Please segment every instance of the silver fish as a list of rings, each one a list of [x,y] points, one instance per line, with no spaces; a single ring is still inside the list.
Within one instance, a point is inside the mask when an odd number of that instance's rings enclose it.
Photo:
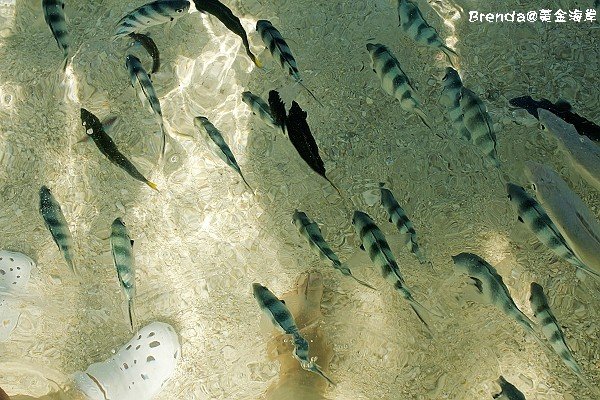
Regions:
[[[188,13],[190,6],[190,2],[186,0],[160,0],[148,3],[132,11],[123,17],[117,24],[115,38],[122,37],[134,32],[139,32],[149,27],[172,21]]]
[[[199,116],[194,119],[195,127],[206,132],[207,143],[211,149],[212,152],[238,173],[245,184],[252,192],[253,190],[244,177],[238,164],[231,150],[225,141],[221,133],[206,117]]]
[[[355,211],[352,221],[355,231],[361,241],[361,249],[367,252],[371,260],[376,266],[380,267],[383,277],[393,284],[395,289],[399,291],[401,295],[409,304],[421,322],[429,329],[428,325],[422,315],[424,311],[432,313],[414,299],[410,290],[406,287],[404,279],[384,235],[371,218],[366,213],[359,211]]]
[[[458,56],[456,52],[445,45],[435,28],[431,27],[424,18],[416,3],[409,0],[397,0],[398,6],[399,25],[404,32],[411,38],[417,42],[439,49],[444,53],[452,65],[452,60],[451,56]]]
[[[421,264],[428,263],[417,242],[417,235],[413,225],[403,208],[399,204],[394,197],[391,191],[385,188],[381,182],[380,187],[380,203],[389,215],[389,222],[393,223],[401,234],[408,234],[407,245],[409,249],[417,258]]]
[[[454,131],[462,138],[468,141],[471,141],[471,134],[464,124],[464,116],[461,108],[460,107],[460,96],[463,85],[460,76],[456,70],[451,67],[447,67],[445,76],[443,78],[443,89],[440,98],[440,103],[446,107]]]
[[[70,46],[71,39],[67,27],[64,10],[65,4],[64,0],[42,0],[42,5],[45,21],[51,30],[56,41],[60,49],[62,49],[64,57],[64,66],[66,67]]]
[[[534,331],[534,323],[522,312],[518,309],[501,277],[493,266],[477,255],[470,253],[461,253],[452,257],[456,270],[469,276],[471,283],[477,288],[478,292],[486,298],[492,304],[516,320],[536,341],[540,342]]]
[[[160,161],[164,157],[166,144],[166,132],[163,119],[160,102],[149,76],[138,58],[130,54],[126,56],[126,66],[128,70],[132,87],[137,91],[139,97],[143,104],[149,104],[150,108],[154,115],[160,127],[162,136],[162,140],[160,152]]]
[[[526,400],[526,399],[523,393],[519,391],[516,387],[509,382],[502,376],[500,376],[497,382],[501,389],[501,392],[497,393],[498,394],[493,395],[493,399],[504,400]]]
[[[528,161],[526,161],[524,171],[526,176],[533,185],[537,199],[543,207],[552,221],[556,226],[573,252],[584,264],[600,273],[600,222],[595,215],[576,193],[572,191],[568,185],[555,170],[546,165]]]
[[[134,301],[136,289],[135,280],[135,271],[133,251],[133,241],[130,237],[127,229],[121,218],[116,218],[111,225],[111,234],[110,238],[111,250],[114,264],[120,284],[128,300],[128,317],[132,332],[135,331],[134,316]]]
[[[62,253],[65,260],[71,271],[75,273],[72,250],[74,246],[72,236],[67,222],[65,218],[60,205],[53,195],[48,187],[42,186],[39,192],[40,201],[39,210],[42,217],[47,227],[51,234],[54,241]]]
[[[579,134],[573,125],[566,122],[547,110],[542,109],[538,109],[538,115],[541,126],[557,139],[561,150],[565,152],[575,170],[591,185],[600,191],[600,147],[588,138]]]
[[[496,137],[493,128],[493,124],[485,105],[475,93],[463,86],[461,89],[459,104],[463,114],[463,121],[465,126],[470,133],[472,143],[480,149],[489,159],[495,166],[499,166],[496,146],[497,147]]]
[[[371,58],[373,71],[377,74],[381,82],[382,87],[385,92],[400,101],[401,108],[409,112],[415,113],[430,130],[431,128],[424,113],[420,107],[420,102],[415,95],[415,90],[408,78],[401,68],[399,62],[389,49],[382,44],[376,44],[368,43],[366,46]]]
[[[260,97],[254,94],[249,91],[244,91],[242,94],[242,101],[249,106],[253,114],[257,115],[260,119],[270,127],[277,128],[278,126],[273,117],[270,110],[270,106]]]
[[[314,359],[309,359],[309,343],[302,337],[291,313],[283,301],[279,299],[267,288],[257,283],[253,283],[253,295],[262,310],[275,326],[285,333],[293,336],[294,346],[293,356],[298,360],[303,369],[316,373],[326,379],[330,384],[335,385],[333,381],[324,374],[319,366],[316,364]]]
[[[539,241],[551,250],[558,256],[576,267],[597,277],[600,277],[600,275],[585,265],[574,253],[556,226],[549,217],[543,207],[521,187],[511,183],[506,183],[509,200],[518,214],[518,220],[523,223],[535,234]]]
[[[267,20],[257,20],[256,29],[260,35],[265,45],[269,50],[274,59],[278,60],[282,68],[287,69],[290,76],[305,89],[316,101],[320,103],[318,99],[313,94],[302,82],[302,79],[299,72],[296,61],[289,47],[278,30]]]
[[[375,288],[365,282],[360,280],[354,276],[349,268],[344,264],[340,260],[323,237],[318,224],[313,221],[303,212],[295,210],[292,221],[301,234],[308,242],[311,248],[324,259],[329,260],[334,268],[340,271],[343,275],[351,277],[360,284],[375,290]]]

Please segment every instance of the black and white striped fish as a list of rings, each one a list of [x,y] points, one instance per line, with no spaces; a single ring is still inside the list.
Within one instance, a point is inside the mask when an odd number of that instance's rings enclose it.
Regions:
[[[460,137],[468,141],[471,141],[471,134],[464,124],[464,117],[462,109],[460,107],[460,98],[463,85],[460,76],[456,70],[451,67],[447,67],[445,76],[443,78],[443,89],[440,98],[440,103],[446,107],[453,129]]]
[[[393,223],[401,234],[407,234],[408,236],[407,245],[409,249],[417,258],[421,264],[428,263],[417,242],[417,235],[413,225],[403,208],[399,204],[394,197],[391,191],[383,187],[383,182],[380,185],[380,203],[389,215],[389,222]]]
[[[194,126],[202,131],[206,132],[206,141],[212,152],[238,173],[245,184],[252,192],[253,190],[244,177],[238,164],[231,150],[225,141],[221,133],[206,117],[199,116],[194,119]]]
[[[132,332],[135,331],[134,314],[134,301],[136,289],[135,280],[135,271],[133,251],[132,247],[134,242],[130,237],[127,229],[121,218],[116,218],[111,225],[111,234],[110,238],[111,250],[114,264],[120,284],[128,300],[128,317]]]
[[[398,61],[391,51],[384,44],[376,44],[368,43],[366,47],[370,54],[373,70],[377,75],[381,82],[381,86],[385,92],[400,101],[401,108],[409,112],[415,113],[430,130],[431,128],[424,113],[420,107],[420,102],[415,95],[415,90],[406,74],[403,71]]]
[[[160,53],[158,48],[154,41],[148,35],[137,33],[130,33],[128,36],[134,40],[133,44],[137,43],[141,44],[148,53],[152,58],[153,62],[152,66],[151,73],[154,74],[158,72],[160,67]]]
[[[276,327],[285,333],[293,336],[294,348],[293,355],[299,362],[302,368],[315,373],[327,380],[330,384],[335,385],[333,381],[327,377],[313,359],[309,358],[309,344],[301,335],[293,317],[291,313],[283,301],[279,299],[267,288],[257,283],[253,283],[253,295],[258,303],[260,308]]]
[[[512,384],[506,380],[503,376],[500,376],[498,380],[496,381],[501,388],[501,392],[493,395],[493,399],[500,400],[526,400],[524,394],[520,391]]]
[[[472,143],[476,146],[487,156],[494,166],[499,166],[496,137],[493,128],[493,123],[484,103],[475,93],[463,86],[461,89],[459,104],[462,111],[464,124],[466,128],[470,133]]]
[[[143,105],[148,105],[160,127],[162,139],[159,160],[160,162],[162,160],[165,154],[166,142],[166,133],[160,102],[150,78],[148,74],[142,65],[140,59],[133,55],[129,54],[126,57],[126,67],[129,73],[131,85],[136,91]]]
[[[70,35],[68,31],[64,12],[65,4],[64,0],[42,0],[42,6],[45,20],[51,31],[60,49],[62,49],[64,58],[64,67],[66,67],[69,54],[70,44]]]
[[[60,205],[47,186],[42,186],[39,192],[40,201],[39,206],[39,210],[42,217],[56,244],[61,252],[71,271],[75,274],[75,268],[73,258],[72,250],[74,246],[72,236],[67,222],[65,218]]]
[[[311,248],[320,256],[324,259],[331,261],[334,268],[340,271],[343,275],[351,277],[360,284],[375,290],[375,288],[365,282],[358,279],[353,275],[351,271],[346,265],[342,263],[338,257],[325,240],[317,223],[313,221],[302,211],[295,210],[292,221],[301,234],[308,242]]]
[[[597,277],[600,277],[598,273],[586,266],[574,253],[568,245],[566,241],[541,205],[531,196],[526,192],[524,188],[509,182],[506,186],[508,197],[518,215],[518,220],[523,223],[533,232],[540,242],[550,249],[558,256],[576,267]]]
[[[503,311],[509,316],[515,319],[535,340],[539,342],[533,327],[534,323],[522,312],[517,307],[512,298],[508,289],[494,267],[477,255],[470,253],[461,253],[452,257],[456,270],[465,274],[471,279],[470,283],[476,287],[478,291],[487,301]]]
[[[256,29],[260,35],[265,45],[269,50],[274,59],[278,60],[282,68],[287,69],[290,76],[292,76],[295,81],[304,87],[313,98],[318,102],[320,102],[309,89],[302,83],[302,79],[299,72],[296,61],[289,47],[278,30],[267,20],[257,20]]]
[[[277,128],[278,126],[273,117],[270,110],[270,106],[260,97],[254,94],[249,91],[244,91],[242,94],[242,101],[249,106],[254,115],[258,115],[259,119],[271,127]]]
[[[451,56],[458,56],[455,51],[446,46],[436,30],[427,23],[416,3],[410,0],[397,0],[398,6],[399,26],[408,36],[417,42],[439,49],[444,52],[447,57],[449,62],[453,65]]]
[[[355,211],[352,221],[355,231],[361,241],[361,249],[367,252],[372,262],[381,269],[382,276],[393,284],[395,288],[409,304],[421,322],[428,328],[428,325],[423,317],[423,312],[431,312],[413,298],[411,291],[406,287],[405,282],[400,270],[382,231],[376,225],[369,215],[360,211]]]
[[[139,32],[149,27],[172,21],[188,13],[190,6],[190,2],[186,0],[158,0],[146,4],[132,11],[123,17],[117,24],[115,38],[122,37],[134,32]]]

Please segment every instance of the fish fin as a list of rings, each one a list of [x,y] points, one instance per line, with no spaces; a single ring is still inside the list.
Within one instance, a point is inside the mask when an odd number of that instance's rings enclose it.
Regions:
[[[160,191],[157,189],[157,185],[154,183],[150,181],[146,181],[145,183],[151,188],[158,192]]]
[[[342,194],[340,190],[328,177],[324,176],[324,177],[337,192],[340,197],[342,197]]]
[[[522,223],[524,223],[524,221],[521,216],[518,216],[518,221]]]
[[[352,274],[350,276],[358,283],[373,290],[377,291],[377,289],[371,285],[366,282],[359,279]]]
[[[308,370],[315,373],[319,375],[323,378],[331,385],[335,387],[336,385],[330,378],[326,376],[319,366],[315,363],[313,358],[310,363],[307,369]]]
[[[483,294],[483,289],[482,282],[480,279],[470,276],[470,279],[473,281],[469,283],[473,284],[477,289],[478,289],[479,293]]]
[[[280,299],[280,302],[285,305],[286,304],[284,300]]]
[[[316,98],[316,96],[301,82],[303,81],[298,80],[297,83],[299,83],[310,95],[321,107],[324,107],[323,103],[319,102],[321,101]]]
[[[106,133],[110,133],[113,129],[115,125],[119,123],[119,117],[115,115],[110,115],[102,120],[101,122],[102,126]]]
[[[250,191],[254,193],[254,191],[252,187],[250,186],[241,172],[242,171],[238,171],[239,174],[244,183]]]
[[[365,251],[365,248],[363,244],[362,244],[358,247],[363,251]]]
[[[260,60],[259,58],[255,56],[253,60],[252,60],[256,67],[262,69],[264,65]]]
[[[456,68],[455,64],[453,62],[451,55],[458,57],[458,55],[455,51],[444,45],[442,45],[442,50],[446,56],[447,59],[453,68]]]
[[[83,137],[74,144],[77,144],[92,141],[91,136],[90,136],[87,135]]]

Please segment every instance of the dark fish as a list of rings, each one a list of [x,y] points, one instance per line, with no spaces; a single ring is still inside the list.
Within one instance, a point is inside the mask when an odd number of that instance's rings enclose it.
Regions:
[[[47,227],[51,234],[54,241],[63,255],[71,271],[75,273],[75,269],[73,259],[73,241],[69,226],[62,211],[61,206],[48,187],[42,186],[39,192],[40,199],[39,208],[40,213]]]
[[[253,62],[258,68],[262,68],[262,64],[251,51],[248,39],[247,34],[242,25],[239,18],[235,16],[229,8],[217,0],[193,0],[198,11],[209,13],[217,18],[232,32],[241,37],[243,43],[247,54]]]
[[[63,69],[66,68],[69,53],[70,43],[70,36],[67,28],[64,10],[65,5],[64,0],[42,0],[42,6],[46,23],[50,28],[57,43],[60,49],[62,49],[64,58],[64,65]]]
[[[285,106],[278,92],[272,89],[269,93],[268,101],[272,117],[277,125],[281,127],[283,132],[285,133],[286,119],[286,111]]]
[[[501,392],[494,395],[493,396],[494,399],[503,400],[526,400],[526,399],[523,393],[519,391],[516,387],[509,382],[505,380],[504,376],[500,376],[497,382],[501,388]]]
[[[303,160],[317,173],[329,182],[341,197],[341,192],[337,187],[326,175],[324,163],[320,156],[317,144],[311,133],[310,128],[306,120],[307,113],[301,109],[297,103],[293,100],[292,106],[287,117],[286,124],[289,139],[292,143]]]
[[[143,5],[124,16],[117,24],[117,29],[115,34],[115,38],[122,37],[127,35],[132,32],[138,32],[152,26],[174,21],[187,13],[190,7],[189,1],[185,0],[158,0]]]
[[[115,143],[105,131],[100,121],[94,114],[83,108],[81,108],[81,116],[82,124],[86,129],[86,133],[94,142],[103,155],[107,157],[110,161],[124,170],[133,178],[144,183],[153,189],[158,191],[156,184],[155,184],[144,177],[137,169],[118,149]]]
[[[154,41],[149,36],[133,32],[128,35],[136,42],[140,43],[149,54],[152,58],[153,61],[151,73],[153,74],[158,72],[160,67],[160,55],[159,50]]]
[[[539,101],[534,100],[531,96],[523,96],[509,100],[509,104],[515,107],[524,109],[538,120],[538,107],[549,111],[568,123],[574,125],[578,133],[585,136],[595,141],[600,141],[600,126],[573,112],[572,107],[569,103],[563,100],[559,100],[555,103],[543,98]]]

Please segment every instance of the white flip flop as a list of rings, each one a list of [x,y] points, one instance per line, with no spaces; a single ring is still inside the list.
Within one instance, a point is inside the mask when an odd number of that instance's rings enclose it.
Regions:
[[[4,342],[8,340],[10,335],[17,325],[21,314],[18,309],[13,295],[24,291],[26,285],[29,280],[31,271],[35,265],[34,261],[29,257],[21,253],[4,250],[0,250],[0,342]]]
[[[171,325],[159,322],[153,322],[142,329],[112,357],[104,362],[90,365],[85,372],[78,372],[74,376],[77,387],[91,400],[150,400],[160,392],[163,386],[167,382],[174,372],[180,357],[181,349],[178,337]]]

